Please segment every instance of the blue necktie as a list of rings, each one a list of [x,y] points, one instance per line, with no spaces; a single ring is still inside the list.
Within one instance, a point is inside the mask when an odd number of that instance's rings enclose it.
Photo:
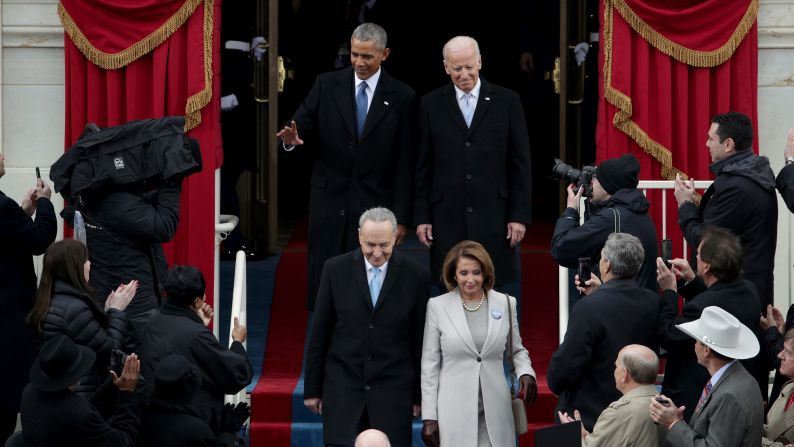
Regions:
[[[371,271],[372,273],[372,278],[370,281],[369,286],[373,307],[375,306],[378,299],[378,296],[382,285],[381,280],[381,269],[378,267],[373,267]]]
[[[474,99],[470,93],[466,93],[464,96],[464,102],[463,113],[465,121],[468,127],[470,127],[472,121],[474,110]]]
[[[358,92],[356,96],[356,113],[358,137],[360,139],[363,133],[367,114],[367,107],[368,103],[367,92],[367,82],[361,82]]]

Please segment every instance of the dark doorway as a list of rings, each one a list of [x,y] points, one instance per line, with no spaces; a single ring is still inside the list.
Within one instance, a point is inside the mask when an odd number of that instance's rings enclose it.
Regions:
[[[533,170],[533,216],[535,220],[553,221],[558,215],[559,183],[550,180],[548,174],[559,149],[559,98],[554,92],[552,72],[560,46],[560,4],[558,0],[504,0],[494,4],[471,0],[420,2],[416,0],[377,0],[373,3],[360,0],[279,0],[279,51],[285,58],[288,74],[284,92],[279,95],[279,122],[286,122],[298,107],[317,75],[349,62],[339,51],[340,45],[349,41],[350,34],[360,18],[382,25],[388,32],[391,55],[383,66],[389,73],[412,86],[420,96],[449,82],[443,69],[441,49],[446,41],[456,35],[468,35],[478,40],[483,58],[482,76],[490,82],[515,90],[521,95],[530,134]],[[278,187],[279,219],[294,220],[306,214],[309,179],[314,160],[314,151],[309,143],[294,152],[279,151]],[[521,70],[519,60],[523,52],[531,52],[535,68],[529,73]]]

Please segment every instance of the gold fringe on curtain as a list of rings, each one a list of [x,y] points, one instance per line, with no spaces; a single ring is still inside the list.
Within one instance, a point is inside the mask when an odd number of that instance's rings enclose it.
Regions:
[[[204,88],[199,92],[194,95],[190,96],[187,100],[185,108],[185,131],[195,128],[201,123],[201,110],[212,100],[212,85],[213,81],[212,64],[213,31],[214,25],[214,0],[204,0],[203,40],[204,76]]]
[[[65,31],[78,49],[95,65],[106,70],[113,70],[121,68],[150,52],[171,36],[178,28],[182,26],[193,13],[202,0],[186,0],[176,13],[157,29],[141,40],[127,48],[116,53],[106,53],[96,48],[85,36],[59,1],[58,8],[58,14]]]
[[[58,14],[65,31],[75,45],[91,63],[105,70],[113,70],[122,68],[152,51],[166,40],[189,19],[199,4],[204,3],[203,36],[204,86],[202,90],[188,98],[185,107],[185,132],[201,124],[201,111],[210,101],[212,97],[212,50],[214,19],[213,0],[186,0],[176,13],[157,29],[141,40],[127,48],[116,53],[106,53],[96,48],[83,34],[60,1],[58,5]]]
[[[743,17],[729,39],[720,48],[710,51],[699,51],[690,49],[680,45],[663,36],[644,21],[622,0],[607,0],[606,9],[608,9],[610,2],[632,28],[636,32],[658,50],[672,57],[678,61],[694,67],[706,68],[718,66],[728,60],[741,43],[755,22],[759,8],[758,0],[751,1]]]
[[[662,164],[661,175],[664,179],[673,180],[676,174],[680,174],[687,179],[687,175],[672,166],[672,155],[670,150],[649,137],[645,131],[635,122],[631,118],[633,110],[631,98],[614,88],[611,83],[612,71],[612,44],[614,31],[613,24],[613,2],[622,0],[607,0],[604,8],[603,27],[604,59],[603,75],[605,99],[619,109],[613,118],[614,127],[626,134],[633,140],[647,153]]]

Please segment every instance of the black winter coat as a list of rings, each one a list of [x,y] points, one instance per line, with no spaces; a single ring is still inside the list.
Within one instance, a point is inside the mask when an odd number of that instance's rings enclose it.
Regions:
[[[171,354],[179,354],[184,356],[200,370],[202,378],[202,387],[191,408],[215,431],[220,426],[220,416],[223,406],[223,398],[225,394],[236,394],[251,382],[253,374],[245,349],[241,343],[234,341],[228,349],[221,345],[212,333],[192,310],[172,305],[166,301],[158,312],[153,315],[148,324],[139,345],[141,364],[141,373],[144,377],[153,378],[155,369],[160,360]],[[145,395],[149,396],[153,393],[154,383],[150,380],[147,384]]]
[[[125,311],[132,316],[154,310],[159,306],[158,299],[159,282],[164,280],[167,273],[167,267],[160,244],[172,240],[179,220],[179,199],[181,186],[165,186],[153,193],[141,194],[122,190],[111,192],[95,203],[89,204],[85,212],[87,240],[91,265],[90,281],[98,299],[103,300],[121,284],[136,280],[140,282],[135,298]]]
[[[705,226],[714,225],[732,230],[741,240],[743,259],[742,276],[756,285],[762,305],[773,304],[773,275],[777,236],[777,198],[775,192],[775,177],[765,156],[756,156],[749,149],[713,164],[709,168],[716,175],[716,179],[703,195],[699,208],[691,202],[686,202],[678,208],[678,221],[687,242],[692,250],[692,264]]]
[[[415,151],[416,100],[414,91],[407,85],[392,77],[383,68],[367,114],[362,138],[357,136],[354,96],[354,74],[351,67],[318,76],[314,85],[293,117],[302,138],[316,148],[316,159],[310,181],[307,307],[313,310],[322,270],[326,260],[358,246],[358,219],[365,210],[377,206],[387,207],[395,213],[398,223],[408,226],[411,222],[412,169]]]
[[[108,375],[110,362],[110,353],[112,349],[124,350],[123,343],[128,327],[128,319],[125,312],[110,308],[107,314],[96,304],[92,298],[83,294],[67,283],[56,281],[53,287],[53,292],[47,314],[42,324],[42,331],[36,341],[37,349],[52,337],[61,334],[69,336],[74,342],[92,349],[97,354],[94,368],[81,378],[75,393],[87,397],[94,393]]]
[[[591,257],[591,266],[597,265],[596,260],[600,259],[600,252],[610,234],[617,231],[633,235],[640,239],[645,253],[644,261],[635,279],[637,284],[654,292],[658,291],[656,276],[656,259],[658,255],[658,242],[656,229],[648,213],[650,205],[643,193],[636,189],[620,189],[591,213],[590,217],[580,227],[579,222],[579,212],[572,208],[567,208],[557,221],[551,244],[551,254],[561,266],[574,269],[578,267],[578,257]]]
[[[119,391],[110,380],[105,380],[103,384],[90,399],[82,397],[67,389],[56,392],[42,392],[30,384],[24,389],[21,413],[22,430],[26,447],[133,447],[137,438],[141,399],[139,394],[135,392]]]
[[[716,282],[706,289],[702,280],[698,279],[675,291],[667,290],[662,291],[659,323],[658,340],[660,347],[667,351],[665,374],[661,391],[678,406],[686,405],[685,420],[689,419],[698,403],[703,388],[710,377],[708,371],[698,363],[693,347],[694,339],[675,326],[699,319],[704,308],[710,306],[718,306],[733,315],[743,324],[750,328],[760,337],[759,318],[761,314],[761,305],[754,285],[747,280],[739,278],[728,282]],[[741,361],[745,367],[755,378],[760,365],[753,359]],[[678,297],[679,293],[687,299],[679,316],[678,314]]]
[[[6,363],[0,369],[0,381],[4,389],[0,396],[0,413],[18,413],[21,393],[28,381],[29,368],[33,358],[33,334],[25,321],[31,308],[36,288],[36,278],[32,256],[42,254],[54,240],[57,232],[56,222],[53,206],[49,199],[41,198],[37,200],[37,209],[35,221],[29,217],[15,201],[0,192],[0,285],[0,304],[3,310],[0,314],[0,357],[13,360]]]
[[[529,138],[521,102],[517,93],[481,79],[481,88],[470,127],[467,126],[457,100],[455,86],[450,83],[425,95],[420,102],[420,148],[416,166],[414,224],[431,224],[434,239],[430,249],[432,282],[441,282],[441,271],[445,257],[450,248],[462,240],[474,240],[484,245],[494,263],[496,284],[505,284],[514,280],[517,274],[514,249],[506,238],[508,222],[515,222],[529,225],[531,218],[532,192],[532,175]]]
[[[638,286],[632,279],[614,279],[605,283],[592,294],[578,301],[571,314],[563,342],[553,355],[547,372],[547,380],[550,390],[559,396],[556,410],[572,414],[575,409],[581,412],[583,425],[590,431],[601,412],[612,402],[620,398],[620,393],[614,386],[614,363],[620,349],[629,344],[640,344],[656,349],[656,328],[659,312],[658,295]]]
[[[139,431],[138,447],[231,447],[235,445],[236,437],[231,433],[223,433],[217,438],[206,422],[193,412],[189,406],[168,404],[153,402],[144,411]]]

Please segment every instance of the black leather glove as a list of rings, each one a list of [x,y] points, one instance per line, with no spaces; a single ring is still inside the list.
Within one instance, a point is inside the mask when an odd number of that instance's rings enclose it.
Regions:
[[[426,446],[431,447],[440,447],[440,440],[438,422],[435,420],[423,420],[422,438]]]
[[[221,417],[220,431],[221,433],[225,432],[234,433],[238,432],[242,426],[249,417],[251,412],[248,403],[242,402],[236,405],[230,404],[228,403],[224,406]]]
[[[536,380],[534,377],[525,374],[519,378],[520,386],[518,394],[522,396],[522,391],[523,393],[525,404],[529,405],[535,403],[537,399],[537,385]]]

